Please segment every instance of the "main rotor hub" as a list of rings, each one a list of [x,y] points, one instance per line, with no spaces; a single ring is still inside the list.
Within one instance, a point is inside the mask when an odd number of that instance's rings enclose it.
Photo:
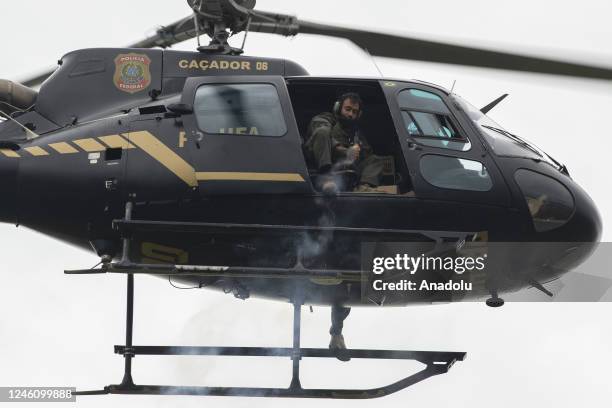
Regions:
[[[187,0],[187,2],[194,12],[194,18],[197,25],[196,29],[209,36],[211,40],[207,46],[202,46],[198,47],[198,51],[208,53],[214,53],[236,55],[242,54],[243,50],[238,48],[231,47],[227,40],[232,35],[247,29],[253,8],[254,8],[257,0]]]

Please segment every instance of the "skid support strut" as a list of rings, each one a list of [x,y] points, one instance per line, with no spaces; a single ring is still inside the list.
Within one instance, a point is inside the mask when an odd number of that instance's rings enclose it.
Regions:
[[[132,349],[133,323],[133,305],[134,283],[134,278],[133,274],[127,274],[127,297],[126,320],[126,344],[125,342],[126,351],[124,355],[125,360],[124,375],[121,385],[125,387],[129,387],[134,385],[131,373],[132,361],[134,354],[129,351]]]
[[[127,277],[126,315],[126,342],[125,344],[128,351],[124,355],[125,361],[124,376],[121,385],[128,388],[134,386],[134,385],[131,373],[132,359],[135,354],[128,352],[132,348],[133,332],[133,324],[134,288],[134,275],[128,272]],[[129,260],[130,240],[128,235],[123,238],[123,245],[122,262],[128,262]],[[133,204],[129,201],[126,205],[125,216],[125,220],[130,220],[132,214]]]
[[[294,310],[293,319],[293,334],[292,363],[292,379],[290,385],[290,389],[295,390],[300,390],[302,389],[300,381],[300,366],[301,356],[300,352],[301,320],[301,307],[302,303],[301,300],[294,300],[293,305]]]

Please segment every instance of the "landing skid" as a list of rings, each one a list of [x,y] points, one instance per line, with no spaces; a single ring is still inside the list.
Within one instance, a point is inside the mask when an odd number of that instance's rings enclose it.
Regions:
[[[337,352],[329,349],[300,347],[300,335],[301,305],[294,303],[294,346],[289,348],[247,347],[197,347],[175,346],[131,346],[133,307],[133,274],[128,274],[128,304],[126,345],[115,345],[115,353],[125,356],[125,368],[123,381],[119,384],[109,385],[100,390],[88,391],[76,391],[74,395],[130,394],[153,395],[184,395],[219,396],[317,398],[354,399],[368,399],[382,397],[401,390],[433,376],[446,373],[456,361],[464,361],[466,352],[411,351],[354,349],[343,351],[343,354],[351,358],[415,360],[427,365],[424,369],[391,384],[382,387],[367,389],[303,389],[300,382],[300,362],[302,358],[337,358]],[[232,356],[287,357],[293,360],[293,373],[289,388],[181,386],[149,385],[135,384],[132,379],[131,362],[136,355],[199,355]]]
[[[301,348],[300,343],[302,297],[298,293],[292,301],[294,310],[293,323],[293,346],[289,348],[245,347],[196,347],[174,346],[134,346],[132,340],[133,330],[134,282],[135,269],[127,268],[120,272],[127,274],[126,335],[125,345],[115,345],[115,353],[124,356],[125,363],[122,383],[106,386],[101,390],[79,391],[73,393],[80,396],[91,395],[114,394],[227,396],[314,398],[362,399],[383,397],[420,382],[430,377],[448,372],[454,363],[465,359],[466,352],[379,350],[355,349],[342,351],[342,357],[374,359],[387,359],[414,360],[425,364],[426,368],[396,382],[382,387],[367,389],[303,389],[300,380],[300,363],[302,358],[336,358],[339,352],[328,349],[314,348]],[[226,387],[141,385],[135,384],[132,378],[132,359],[137,355],[203,355],[228,356],[289,357],[292,361],[292,376],[289,388]],[[130,240],[127,236],[124,240],[123,255],[123,264],[130,264],[128,257]],[[127,203],[126,212],[126,221],[131,219],[131,203]],[[101,273],[93,270],[88,273]]]

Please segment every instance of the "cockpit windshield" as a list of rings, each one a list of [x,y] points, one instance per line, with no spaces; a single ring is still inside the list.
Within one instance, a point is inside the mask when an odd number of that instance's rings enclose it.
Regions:
[[[478,109],[456,94],[452,94],[451,96],[477,125],[479,129],[496,155],[500,156],[528,158],[541,161],[545,161],[557,168],[561,168],[561,165],[536,146],[528,141],[509,132],[500,125],[484,114]]]

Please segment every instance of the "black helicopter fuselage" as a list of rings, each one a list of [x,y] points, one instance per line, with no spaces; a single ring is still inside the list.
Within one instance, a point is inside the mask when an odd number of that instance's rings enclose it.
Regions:
[[[422,82],[380,79],[312,78],[297,64],[284,60],[143,49],[89,49],[66,54],[55,72],[41,87],[34,107],[0,124],[0,185],[4,193],[0,208],[0,221],[24,226],[69,243],[116,258],[121,255],[121,236],[112,221],[123,218],[127,201],[134,204],[133,219],[167,223],[171,228],[146,228],[132,232],[131,260],[143,263],[218,265],[293,269],[297,263],[316,269],[359,269],[362,242],[455,240],[475,236],[488,242],[567,242],[558,253],[545,253],[530,274],[539,282],[549,281],[586,259],[601,233],[601,220],[594,204],[563,167],[501,129],[481,123],[461,100],[442,88]],[[359,193],[346,190],[333,197],[323,196],[314,186],[315,175],[302,150],[306,127],[321,94],[356,89],[365,93],[366,109],[362,122],[369,139],[384,138],[379,150],[391,159],[393,192]],[[347,303],[359,303],[360,287],[333,280],[265,278],[264,274],[256,278],[208,279],[196,276],[179,278],[186,282],[242,290],[257,295],[288,300],[296,284],[305,289],[307,303],[333,303],[340,297]],[[248,125],[248,112],[235,108],[241,123],[219,125],[213,133],[202,122],[201,111],[214,118],[220,106],[200,107],[213,97],[198,94],[203,88],[218,90],[227,85],[258,86],[277,92],[279,111],[264,98],[254,99],[270,112],[268,121],[282,120],[281,131],[271,136],[262,131],[262,126]],[[443,117],[460,137],[444,141],[418,133],[418,114]],[[410,90],[416,97],[439,98],[445,108],[416,108],[403,95]],[[530,286],[529,281],[508,276],[498,291]],[[490,290],[484,282],[466,298],[486,295]],[[405,296],[398,304],[430,300]],[[564,260],[559,268],[551,268],[550,258]],[[505,151],[503,143],[513,144],[515,151]],[[241,103],[232,96],[226,103]],[[368,97],[373,101],[368,115]]]

